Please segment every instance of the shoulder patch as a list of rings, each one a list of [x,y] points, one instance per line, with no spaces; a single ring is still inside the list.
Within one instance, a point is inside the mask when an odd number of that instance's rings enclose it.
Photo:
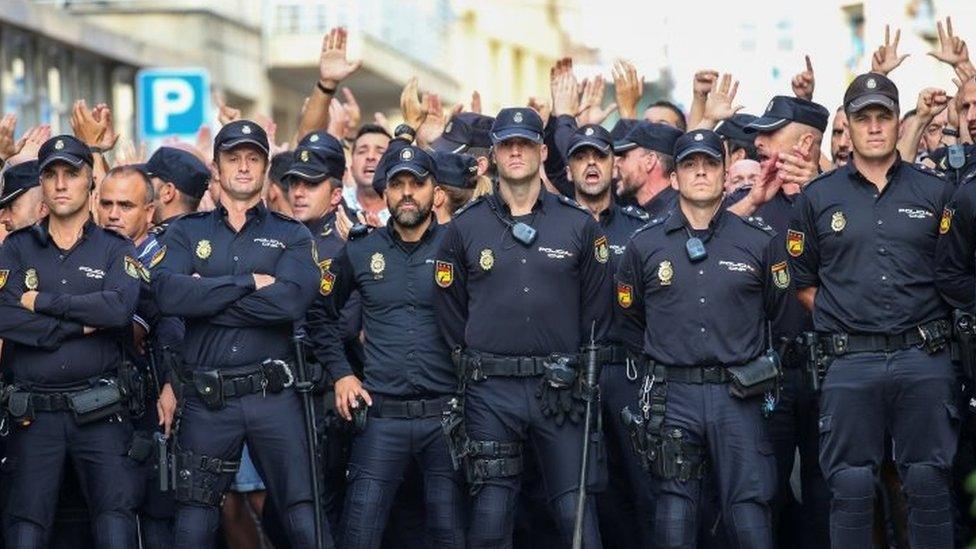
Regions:
[[[154,254],[151,258],[149,265],[150,269],[155,267],[162,261],[165,256],[167,249],[167,245],[162,245]]]
[[[556,194],[558,200],[565,205],[573,207],[589,215],[590,212],[576,201],[572,199],[561,194]]]
[[[650,221],[650,217],[648,213],[642,209],[636,208],[633,206],[628,206],[621,209],[627,216],[646,222]]]
[[[455,218],[459,216],[484,200],[487,195],[482,195],[462,206],[458,209],[452,214],[452,218]]]
[[[909,163],[905,163],[916,171],[916,172],[939,179],[940,181],[945,182],[944,176],[938,172],[926,166],[913,163]]]

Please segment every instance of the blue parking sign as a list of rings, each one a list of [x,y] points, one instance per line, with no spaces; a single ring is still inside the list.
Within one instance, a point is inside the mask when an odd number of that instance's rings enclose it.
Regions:
[[[141,69],[137,76],[137,118],[138,132],[142,140],[152,140],[170,136],[183,137],[193,137],[202,125],[209,123],[210,105],[210,79],[207,70],[196,68],[181,68],[177,69]]]

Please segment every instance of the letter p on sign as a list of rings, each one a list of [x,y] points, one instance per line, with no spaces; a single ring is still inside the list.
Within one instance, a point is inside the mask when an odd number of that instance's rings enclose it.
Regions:
[[[146,69],[139,72],[137,77],[138,117],[138,130],[142,140],[153,140],[171,136],[182,137],[193,137],[202,125],[209,123],[210,103],[209,73],[202,69]]]

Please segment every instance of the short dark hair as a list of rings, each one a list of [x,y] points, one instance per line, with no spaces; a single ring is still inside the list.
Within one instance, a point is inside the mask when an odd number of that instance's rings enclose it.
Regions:
[[[745,151],[746,159],[758,161],[759,159],[758,151],[755,146],[754,142],[750,141],[745,141],[729,138],[725,140],[728,148],[729,156],[740,150]]]
[[[671,174],[675,169],[675,160],[674,156],[656,151],[651,150],[650,152],[656,155],[663,169],[665,174]]]
[[[470,201],[474,193],[474,189],[461,189],[443,185],[439,186],[444,192],[447,197],[448,205],[448,209],[452,214]]]
[[[656,107],[660,107],[668,109],[674,112],[678,118],[678,127],[682,132],[687,131],[687,120],[682,110],[675,103],[665,100],[660,100],[650,104],[647,108]]]
[[[393,136],[381,125],[372,123],[367,123],[362,125],[357,132],[355,138],[353,139],[352,146],[354,149],[358,139],[367,134],[380,134],[384,135],[388,138],[392,139]]]

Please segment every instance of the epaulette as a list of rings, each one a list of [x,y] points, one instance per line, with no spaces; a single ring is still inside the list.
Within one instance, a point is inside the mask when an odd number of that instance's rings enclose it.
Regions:
[[[934,177],[944,181],[944,175],[929,167],[924,165],[917,164],[911,163],[910,165],[917,171],[920,173]]]
[[[671,212],[670,211],[665,214],[658,217],[652,219],[645,224],[641,227],[635,230],[632,237],[635,236],[641,232],[661,224],[665,222],[670,216]]]
[[[645,222],[645,223],[650,221],[650,217],[648,213],[642,209],[630,205],[626,207],[621,208],[623,213],[628,216]]]
[[[452,215],[452,218],[455,218],[472,208],[474,206],[484,201],[488,195],[483,195],[478,197],[457,209]]]
[[[574,200],[561,194],[557,194],[556,196],[560,202],[564,204],[575,208],[589,215],[591,213],[587,209]]]
[[[301,222],[290,216],[286,214],[273,210],[269,210],[271,214],[283,220],[288,221],[294,223],[301,224]]]
[[[769,225],[765,223],[761,217],[755,216],[749,216],[739,218],[745,223],[771,235],[775,235],[775,230]]]
[[[809,182],[803,187],[805,188],[809,187],[813,183],[820,181],[834,174],[837,168],[834,168],[823,172]]]
[[[108,229],[102,227],[98,227],[102,232],[120,239],[127,242],[132,243],[132,241],[129,237],[118,232],[114,230]]]

